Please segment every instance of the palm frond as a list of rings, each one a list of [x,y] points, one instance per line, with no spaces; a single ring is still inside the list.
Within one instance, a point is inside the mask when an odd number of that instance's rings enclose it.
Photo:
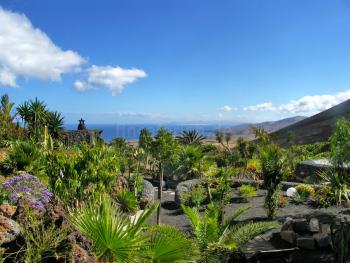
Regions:
[[[236,244],[237,246],[241,246],[245,244],[257,236],[262,234],[270,230],[279,226],[278,222],[274,221],[270,221],[272,222],[251,222],[243,224],[239,224],[234,227],[230,229],[223,241],[226,244]]]
[[[190,222],[194,229],[197,229],[199,226],[201,221],[201,217],[197,209],[195,208],[187,207],[183,205],[181,205],[183,211],[185,215],[189,218]]]
[[[241,215],[247,212],[252,206],[250,205],[247,206],[238,208],[236,211],[235,211],[225,220],[223,226],[222,224],[222,229],[225,229],[229,227],[232,227],[235,220]]]
[[[196,248],[191,240],[186,237],[182,232],[175,228],[170,226],[164,225],[150,227],[146,233],[149,238],[149,246],[150,256],[151,262],[155,262],[159,263],[166,262],[190,262],[196,258],[197,252]]]

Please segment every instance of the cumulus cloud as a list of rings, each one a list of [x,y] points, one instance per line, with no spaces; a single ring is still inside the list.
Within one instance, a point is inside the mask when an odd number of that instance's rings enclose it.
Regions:
[[[297,100],[293,100],[286,104],[274,105],[271,102],[259,104],[254,106],[245,107],[244,110],[249,111],[273,111],[289,113],[302,113],[309,114],[318,112],[323,111],[349,99],[350,99],[350,90],[341,92],[331,95],[322,95],[306,96],[301,98]]]
[[[228,105],[226,105],[220,108],[220,110],[224,112],[229,112],[237,110],[237,108],[232,107]]]
[[[147,75],[144,71],[136,68],[127,69],[119,67],[105,66],[98,66],[94,65],[88,69],[88,77],[84,80],[79,80],[75,82],[74,87],[79,91],[83,91],[95,88],[105,87],[111,92],[113,96],[122,91],[126,85],[130,84],[136,81],[137,79],[146,77]]]
[[[252,106],[244,107],[243,110],[248,111],[274,111],[275,109],[275,108],[271,102],[265,102],[267,103],[263,103]]]
[[[59,80],[62,74],[72,72],[78,70],[85,61],[80,55],[73,51],[69,50],[65,51],[55,45],[47,35],[39,29],[34,27],[25,15],[12,12],[4,9],[0,7],[0,85],[4,85],[14,87],[16,86],[16,80],[17,76],[46,80]]]

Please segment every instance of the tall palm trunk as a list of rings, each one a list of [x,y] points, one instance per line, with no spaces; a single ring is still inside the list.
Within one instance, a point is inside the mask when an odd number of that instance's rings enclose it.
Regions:
[[[159,225],[161,222],[161,218],[160,218],[162,198],[163,182],[163,167],[161,161],[159,164],[159,182],[158,193],[159,205],[157,211],[157,224]]]

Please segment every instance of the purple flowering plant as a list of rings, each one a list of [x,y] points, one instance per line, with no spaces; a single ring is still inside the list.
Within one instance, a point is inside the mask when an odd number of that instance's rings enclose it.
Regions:
[[[43,209],[45,204],[49,203],[50,199],[53,195],[47,188],[45,188],[42,182],[40,182],[38,178],[30,174],[21,174],[10,179],[6,181],[2,184],[2,188],[9,192],[9,198],[11,202],[16,203],[20,200],[27,202],[30,207],[37,210]]]

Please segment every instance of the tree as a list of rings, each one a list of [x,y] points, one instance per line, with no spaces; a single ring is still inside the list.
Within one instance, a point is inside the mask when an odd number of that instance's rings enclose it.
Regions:
[[[30,120],[30,107],[28,102],[26,100],[23,104],[19,105],[16,109],[22,120],[24,124],[24,128],[27,128],[27,124]]]
[[[144,168],[147,169],[149,162],[149,156],[151,153],[151,149],[153,140],[152,133],[147,129],[145,128],[140,131],[139,140],[138,145],[139,143],[139,148],[143,149],[145,157],[144,160]]]
[[[155,139],[152,143],[152,157],[156,160],[158,167],[158,174],[159,184],[158,193],[158,197],[160,204],[162,200],[163,178],[164,174],[164,167],[166,163],[170,161],[175,152],[176,144],[172,133],[168,131],[161,127],[156,134]],[[157,212],[157,223],[160,224],[160,219],[161,205],[160,205]]]
[[[177,172],[184,176],[185,179],[191,179],[200,177],[202,174],[204,162],[206,157],[199,147],[187,146],[181,149],[179,156],[179,165],[177,169]]]
[[[184,145],[188,145],[195,146],[202,144],[203,142],[206,138],[205,136],[199,134],[196,130],[192,130],[188,131],[184,130],[186,131],[182,131],[180,135],[176,137],[179,142]]]
[[[59,132],[63,130],[64,129],[63,127],[64,121],[63,123],[64,117],[61,116],[61,113],[55,111],[53,112],[48,112],[47,117],[47,123],[48,129],[51,135],[54,139],[57,139],[59,136]]]

